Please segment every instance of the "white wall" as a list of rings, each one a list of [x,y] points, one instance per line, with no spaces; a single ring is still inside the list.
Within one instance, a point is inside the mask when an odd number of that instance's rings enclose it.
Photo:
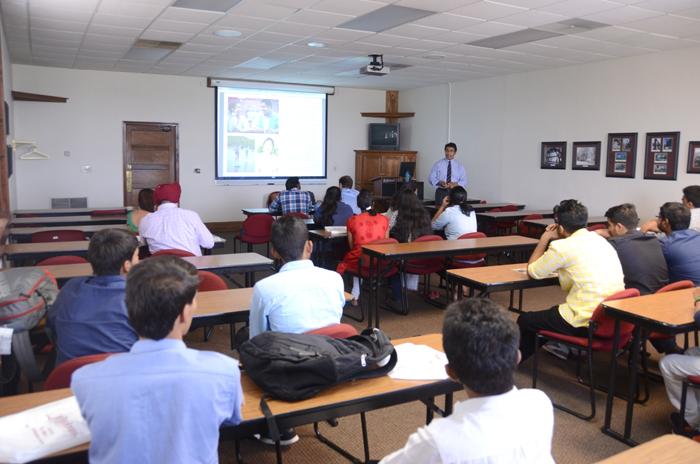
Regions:
[[[2,44],[1,52],[2,56],[3,82],[3,89],[4,101],[8,102],[9,114],[4,116],[9,119],[10,127],[10,132],[7,136],[7,144],[11,145],[13,134],[14,102],[11,94],[12,88],[12,75],[8,49],[7,48],[2,22],[0,20],[0,41]],[[13,174],[9,180],[10,209],[15,209],[17,204],[16,185],[15,181],[17,176]],[[3,126],[2,130],[5,131]]]
[[[47,208],[51,197],[87,196],[90,206],[122,205],[122,121],[174,122],[179,124],[180,181],[183,187],[182,206],[199,212],[205,221],[229,221],[242,219],[240,208],[262,206],[263,198],[274,188],[265,186],[218,186],[214,184],[214,89],[207,88],[204,78],[77,70],[19,65],[12,65],[16,90],[67,97],[69,103],[29,103],[15,105],[16,138],[35,140],[42,151],[51,155],[51,159],[44,161],[17,160],[18,208]],[[328,185],[335,185],[341,175],[354,173],[354,149],[366,148],[368,119],[360,117],[360,111],[384,111],[384,91],[337,88],[334,96],[329,97],[328,114]],[[314,185],[307,187],[321,199],[327,185]],[[80,167],[91,165],[92,172],[85,174]],[[195,167],[201,169],[201,174],[194,174]],[[70,157],[64,156],[64,151],[71,151]]]
[[[700,47],[568,67],[452,84],[449,122],[452,138],[459,146],[458,156],[467,165],[470,196],[491,200],[522,201],[534,209],[547,209],[563,198],[578,198],[586,204],[593,215],[602,214],[609,206],[627,201],[635,202],[643,217],[653,216],[664,201],[680,201],[682,187],[700,183],[700,176],[686,173],[688,141],[700,140],[700,94],[697,77],[700,73]],[[418,117],[422,111],[431,117],[421,121],[426,127],[410,131],[408,145],[433,147],[433,161],[439,157],[446,139],[444,122],[448,110],[441,97],[447,85],[401,92],[402,108],[414,108]],[[645,132],[681,131],[677,181],[644,180]],[[607,134],[611,132],[638,132],[636,179],[605,178]],[[602,141],[601,171],[571,171],[572,141]],[[540,170],[540,142],[567,140],[567,169],[563,171]],[[428,171],[420,169],[421,176],[427,177]],[[433,115],[443,113],[442,119]]]

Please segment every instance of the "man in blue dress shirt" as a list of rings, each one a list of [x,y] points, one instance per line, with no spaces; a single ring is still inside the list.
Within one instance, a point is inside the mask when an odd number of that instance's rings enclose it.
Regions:
[[[54,335],[57,353],[56,365],[74,358],[92,354],[122,352],[128,351],[138,338],[128,320],[125,299],[126,275],[134,264],[138,263],[138,240],[125,230],[105,229],[94,234],[88,247],[87,258],[92,267],[94,276],[73,278],[67,282],[60,292],[54,304],[48,311],[48,324]]]
[[[341,189],[341,201],[351,207],[354,214],[360,214],[361,212],[357,204],[357,196],[359,195],[359,191],[353,188],[353,179],[349,175],[345,175],[339,178],[339,185]]]
[[[196,307],[196,295],[199,279],[196,268],[191,264],[175,256],[152,257],[135,266],[127,278],[126,301],[130,321],[140,338],[128,353],[116,354],[101,362],[85,366],[73,374],[71,386],[91,433],[89,459],[91,463],[218,463],[219,427],[224,423],[234,425],[240,423],[242,395],[238,365],[234,359],[218,353],[188,349],[182,339],[189,330]]]
[[[666,235],[659,238],[664,256],[668,266],[670,283],[684,280],[692,280],[696,286],[700,284],[700,233],[689,228],[691,217],[690,210],[681,203],[673,202],[666,202],[660,209],[657,221],[658,229]]]
[[[433,165],[429,178],[430,184],[436,188],[435,199],[436,205],[440,205],[444,197],[448,195],[450,189],[457,186],[461,186],[466,189],[467,183],[466,171],[463,165],[455,159],[457,148],[455,143],[451,142],[446,144],[444,148],[445,158],[438,161]]]

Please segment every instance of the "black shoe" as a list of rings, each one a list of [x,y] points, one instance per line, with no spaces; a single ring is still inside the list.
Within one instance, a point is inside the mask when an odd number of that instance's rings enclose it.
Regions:
[[[674,412],[670,414],[670,420],[673,433],[690,437],[692,437],[693,433],[693,429],[688,423],[681,419],[681,414],[678,412]]]
[[[286,430],[280,431],[280,439],[279,441],[281,446],[288,446],[299,441],[299,436],[294,432],[296,431],[292,428]],[[256,434],[253,436],[262,443],[274,446],[276,442],[266,433],[264,434]]]

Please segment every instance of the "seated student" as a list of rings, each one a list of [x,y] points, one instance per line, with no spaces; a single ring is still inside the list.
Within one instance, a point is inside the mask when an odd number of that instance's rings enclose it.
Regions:
[[[219,426],[223,423],[234,425],[240,423],[242,394],[237,360],[218,353],[188,349],[182,339],[188,331],[197,307],[196,296],[199,279],[196,268],[192,264],[173,256],[161,256],[147,259],[135,266],[127,278],[126,301],[130,321],[140,338],[127,353],[113,355],[101,362],[82,367],[73,374],[71,386],[92,435],[88,459],[93,463],[218,463]]]
[[[301,333],[340,322],[343,307],[345,303],[342,277],[336,272],[317,267],[309,259],[313,246],[308,237],[308,230],[303,220],[290,216],[284,216],[273,223],[271,233],[272,254],[284,263],[279,272],[255,283],[249,321],[249,333],[251,338],[264,331],[274,331],[292,333]]]
[[[433,234],[429,214],[422,203],[418,198],[414,191],[405,188],[398,196],[396,220],[393,226],[390,230],[390,237],[397,239],[400,243],[409,243],[419,237]],[[401,280],[398,275],[391,280],[392,295],[392,299],[394,303],[398,301],[400,297],[401,287]],[[419,275],[406,273],[406,288],[414,291],[418,289]],[[439,297],[438,292],[434,291],[427,297],[434,299]]]
[[[281,192],[269,205],[269,209],[271,213],[279,213],[283,215],[294,213],[302,213],[306,214],[312,211],[314,207],[314,199],[312,193],[305,191],[301,191],[301,185],[298,177],[289,177],[285,183],[286,191]]]
[[[147,215],[155,211],[153,195],[153,189],[147,188],[140,190],[138,196],[138,208],[130,210],[127,214],[127,228],[133,233],[138,233],[138,229],[141,219]]]
[[[443,201],[433,217],[432,222],[432,230],[445,230],[445,235],[448,240],[457,240],[461,235],[477,231],[477,226],[476,215],[472,208],[467,202],[467,192],[463,187],[458,186],[451,189],[448,196],[444,197]]]
[[[555,271],[558,275],[561,288],[568,292],[565,302],[546,310],[522,313],[517,320],[521,333],[520,350],[524,360],[533,354],[535,347],[536,331],[543,329],[576,336],[586,336],[588,324],[594,310],[603,299],[624,289],[624,278],[619,258],[615,250],[603,237],[586,229],[588,214],[586,207],[575,200],[564,200],[554,208],[555,223],[547,226],[528,262],[528,274],[535,279],[547,278]]]
[[[180,185],[176,183],[158,185],[154,192],[154,204],[158,206],[156,211],[144,217],[139,226],[140,235],[146,242],[151,253],[166,249],[177,249],[187,251],[196,256],[202,256],[201,248],[211,249],[214,245],[214,237],[203,223],[199,215],[193,211],[178,207],[181,193]]]
[[[689,228],[698,232],[700,232],[700,185],[692,185],[684,188],[683,193],[682,202],[690,211],[691,216]]]
[[[675,409],[680,410],[682,383],[690,375],[700,375],[700,347],[691,347],[682,354],[671,354],[663,357],[660,361],[659,366],[664,382],[669,400]],[[700,436],[700,390],[696,388],[688,388],[686,400],[685,423],[681,423],[680,414],[675,412],[671,414],[671,421],[674,432],[678,434],[689,435],[698,440]],[[696,288],[694,292],[694,303],[695,313],[694,317],[697,328],[700,329],[700,288]]]
[[[139,260],[137,239],[127,231],[116,229],[104,229],[94,234],[90,241],[86,257],[91,264],[94,276],[72,278],[63,286],[56,300],[48,312],[48,325],[54,335],[57,354],[56,365],[77,357],[101,353],[125,352],[129,350],[139,337],[129,323],[125,301],[126,275]]]
[[[542,391],[534,389],[516,389],[513,377],[520,358],[518,350],[519,336],[517,328],[505,310],[489,299],[471,298],[451,303],[446,312],[443,325],[443,347],[449,363],[444,367],[450,377],[464,385],[468,399],[456,404],[450,417],[436,419],[410,436],[404,448],[384,458],[380,464],[447,463],[553,463],[551,448],[553,429],[553,409],[551,401]]]
[[[332,186],[327,189],[322,203],[314,212],[314,223],[324,226],[346,226],[348,220],[353,214],[353,210],[345,203],[341,201],[341,191],[338,187]]]
[[[361,212],[357,204],[357,196],[359,195],[359,191],[353,188],[353,181],[352,177],[346,175],[339,178],[339,186],[341,189],[341,201],[346,204],[350,206],[354,214],[360,214]]]
[[[695,285],[700,285],[700,233],[688,228],[690,223],[690,210],[680,203],[666,202],[660,209],[657,221],[657,228],[666,235],[659,236],[662,250],[668,266],[670,283],[688,279],[693,281]]]

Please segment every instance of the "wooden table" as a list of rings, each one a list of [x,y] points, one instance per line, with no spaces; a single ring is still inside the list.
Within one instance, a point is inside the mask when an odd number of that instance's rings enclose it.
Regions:
[[[60,216],[38,217],[28,217],[12,218],[10,227],[58,227],[69,228],[72,226],[97,225],[126,224],[126,215],[96,216],[79,215],[77,216]]]
[[[527,263],[512,264],[447,270],[447,279],[451,286],[458,285],[458,295],[462,295],[462,286],[467,286],[470,290],[469,297],[474,296],[475,290],[479,292],[478,297],[488,297],[492,292],[505,291],[510,291],[510,302],[509,309],[521,313],[523,302],[523,289],[559,285],[558,277],[554,276],[543,279],[532,279],[527,272]],[[514,291],[519,291],[519,305],[514,308]]]
[[[546,218],[547,217],[553,217],[553,213],[552,210],[517,210],[519,211],[495,212],[477,212],[477,219],[491,222],[500,221],[511,221],[519,220],[529,215],[539,214]]]
[[[667,434],[629,449],[598,462],[598,464],[619,464],[642,463],[667,464],[697,464],[700,460],[700,443],[683,436],[677,435]]]
[[[119,206],[114,206],[112,207],[80,208],[65,208],[43,209],[22,209],[13,211],[13,215],[15,218],[28,217],[41,217],[64,216],[75,216],[86,215],[88,216],[92,214],[96,211],[113,211],[122,210],[125,215],[128,210],[132,209],[131,207]]]
[[[283,429],[347,416],[360,414],[364,431],[366,431],[365,412],[421,400],[432,401],[437,396],[445,395],[445,414],[451,414],[453,393],[462,389],[461,385],[450,380],[425,381],[405,380],[396,380],[386,376],[376,378],[353,381],[331,387],[312,398],[295,402],[269,400],[268,404],[275,417],[279,428]],[[221,439],[228,440],[249,437],[255,433],[264,433],[267,429],[266,421],[258,406],[264,393],[255,385],[246,374],[242,373],[241,380],[244,397],[244,404],[242,410],[243,422],[236,426],[225,427],[221,429]],[[69,388],[51,391],[26,394],[0,398],[0,416],[19,412],[70,396],[72,393]],[[394,344],[408,343],[424,344],[442,351],[442,339],[439,333],[421,336],[394,340]],[[63,456],[87,452],[88,444],[56,454]],[[365,450],[369,449],[365,442]],[[370,458],[366,454],[365,461]]]
[[[690,331],[696,328],[693,317],[694,311],[693,288],[612,301],[602,303],[607,315],[615,319],[614,334],[610,368],[610,377],[606,404],[605,421],[602,429],[604,433],[625,443],[633,446],[637,444],[631,437],[632,417],[637,385],[637,378],[639,359],[641,347],[641,329],[672,334],[676,334]],[[635,325],[630,350],[631,355],[629,361],[628,370],[629,374],[624,435],[611,429],[611,424],[617,365],[615,354],[618,350],[620,338],[620,326],[621,320]]]
[[[534,235],[541,235],[541,234],[547,226],[554,223],[554,218],[545,218],[547,219],[524,220],[523,223],[528,229],[528,233]],[[603,216],[593,216],[588,218],[587,226],[590,226],[600,224],[607,224],[607,218]]]
[[[53,256],[66,255],[73,255],[84,256],[87,252],[89,241],[85,240],[81,241],[54,242],[32,243],[18,243],[5,245],[4,250],[5,259],[16,262],[19,260],[38,259],[42,259]]]
[[[362,247],[363,253],[369,256],[370,301],[368,314],[368,327],[372,327],[373,322],[379,327],[379,315],[378,292],[373,279],[379,278],[376,274],[379,262],[384,260],[399,261],[402,267],[405,261],[409,259],[452,256],[477,253],[498,253],[503,251],[528,252],[535,248],[538,241],[531,238],[514,235],[515,236],[507,236],[452,240],[375,245],[366,245]],[[373,321],[373,309],[375,320]]]
[[[494,208],[501,208],[507,206],[512,205],[516,206],[519,210],[525,209],[525,204],[521,204],[516,202],[508,202],[506,203],[487,203],[471,204],[472,208],[477,212],[484,212]]]
[[[83,231],[87,237],[91,237],[95,233],[101,230],[108,229],[115,229],[128,230],[128,226],[125,224],[103,224],[87,225],[71,227],[62,226],[40,227],[11,227],[9,230],[9,236],[11,241],[19,243],[31,242],[31,235],[38,232],[52,232],[70,229]]]

